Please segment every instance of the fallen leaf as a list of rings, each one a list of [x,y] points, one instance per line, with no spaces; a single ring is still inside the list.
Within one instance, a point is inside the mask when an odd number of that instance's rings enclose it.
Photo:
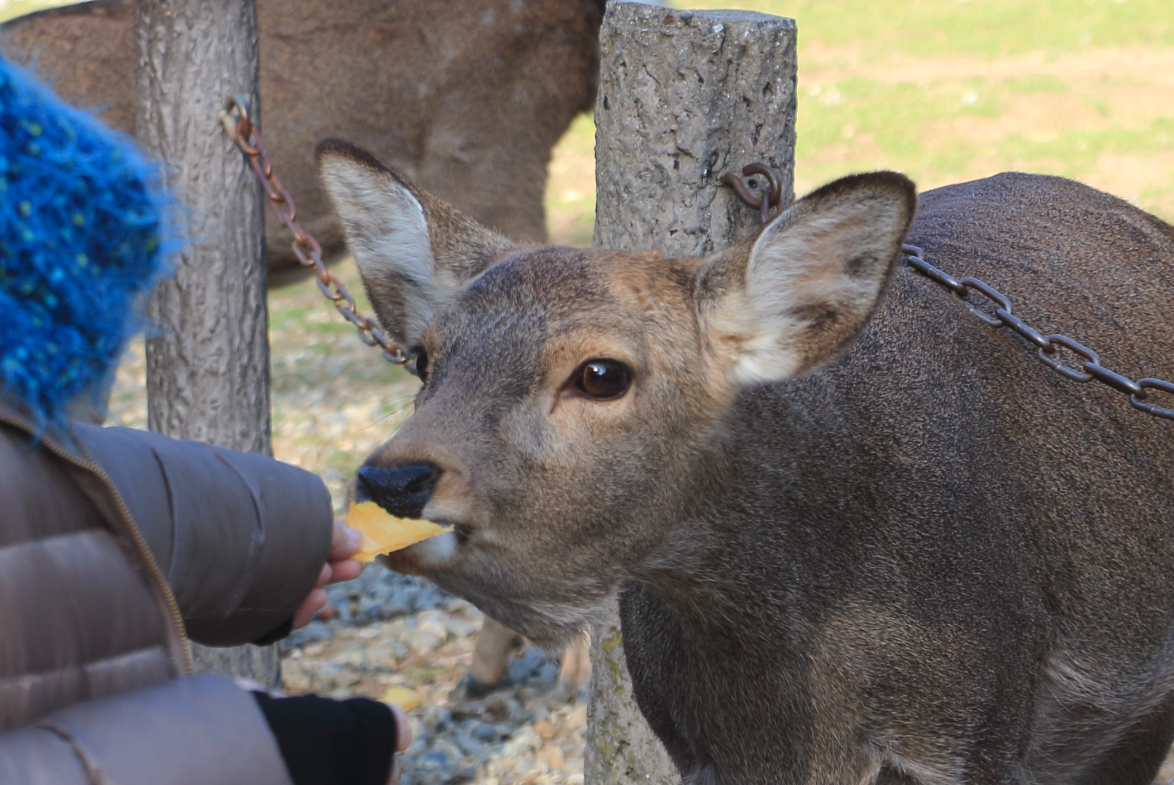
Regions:
[[[416,692],[408,688],[397,686],[392,686],[385,692],[381,698],[381,702],[394,705],[406,711],[420,705],[420,699]]]

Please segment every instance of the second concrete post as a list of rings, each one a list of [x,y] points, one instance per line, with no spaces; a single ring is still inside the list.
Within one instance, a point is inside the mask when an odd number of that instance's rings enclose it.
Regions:
[[[676,257],[702,255],[728,246],[752,233],[760,220],[718,178],[756,160],[769,163],[783,174],[783,204],[793,198],[793,183],[796,58],[796,29],[793,20],[746,12],[691,12],[623,2],[609,4],[601,35],[601,76],[596,108],[596,151],[597,213],[594,236],[595,246],[633,251],[654,249]],[[679,782],[679,775],[637,708],[624,658],[622,635],[616,616],[593,632],[592,653],[593,675],[589,707],[585,785],[656,785]]]

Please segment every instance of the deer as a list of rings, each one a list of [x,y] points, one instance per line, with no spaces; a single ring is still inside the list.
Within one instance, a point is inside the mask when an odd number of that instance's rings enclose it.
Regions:
[[[1174,733],[1174,423],[1140,414],[1109,386],[1076,384],[1034,362],[1020,337],[986,329],[953,293],[909,269],[902,244],[913,243],[937,268],[979,278],[1017,303],[1017,319],[1064,330],[1133,374],[1174,371],[1174,227],[1112,196],[1058,177],[1010,173],[921,193],[901,173],[877,172],[845,176],[795,201],[743,242],[700,258],[670,259],[656,253],[516,245],[416,186],[407,176],[350,143],[326,139],[317,148],[318,168],[383,328],[411,351],[421,383],[411,417],[358,470],[352,493],[393,513],[452,525],[452,531],[381,558],[396,571],[426,576],[544,646],[561,647],[618,598],[625,653],[637,703],[687,784],[770,783],[789,785],[1151,785]]]
[[[312,149],[319,138],[345,133],[385,157],[464,211],[518,241],[543,242],[547,238],[543,201],[550,152],[577,115],[594,106],[599,67],[598,36],[606,0],[473,0],[441,12],[431,0],[333,0],[257,0],[260,56],[261,125],[277,173],[296,200],[304,227],[316,236],[328,256],[342,252],[342,232],[317,181]],[[0,27],[0,48],[10,61],[29,64],[69,103],[99,108],[102,121],[133,136],[135,132],[134,0],[98,0],[20,16]],[[267,264],[273,282],[295,280],[301,267],[291,249],[292,237],[277,221],[267,224]]]
[[[543,242],[547,236],[543,199],[551,151],[576,116],[594,105],[598,72],[598,36],[605,0],[478,0],[461,5],[461,13],[438,13],[430,0],[403,0],[391,4],[377,0],[257,0],[263,127],[276,172],[296,199],[304,227],[317,237],[328,259],[343,253],[343,235],[318,184],[312,151],[315,141],[329,133],[350,134],[480,221],[521,242]],[[7,58],[32,66],[68,102],[98,108],[105,123],[133,136],[135,132],[134,0],[98,0],[46,10],[14,19],[0,27],[0,46]],[[482,695],[501,683],[517,634],[488,617],[478,637],[465,688],[469,695]],[[270,284],[282,286],[309,273],[293,254],[289,232],[275,220],[266,226],[266,255]],[[582,647],[567,651],[559,680],[574,695],[589,669]]]

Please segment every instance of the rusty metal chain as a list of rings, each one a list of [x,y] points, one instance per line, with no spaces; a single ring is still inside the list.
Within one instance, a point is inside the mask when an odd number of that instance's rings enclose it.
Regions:
[[[1135,381],[1103,366],[1097,353],[1063,334],[1044,335],[1012,314],[1012,304],[1007,297],[982,281],[971,277],[956,279],[924,260],[922,248],[904,243],[902,252],[912,269],[948,289],[962,298],[967,309],[985,323],[995,329],[1008,328],[1037,347],[1039,361],[1059,374],[1073,381],[1085,383],[1095,380],[1129,396],[1131,405],[1142,412],[1164,419],[1174,420],[1174,408],[1165,408],[1147,400],[1150,389],[1174,394],[1174,383],[1154,378],[1145,378]],[[770,181],[771,191],[757,198],[735,174],[726,172],[720,181],[731,186],[744,203],[759,211],[763,224],[770,220],[770,207],[778,203],[781,179],[776,171],[765,163],[754,163],[743,168],[743,175],[762,174]],[[997,305],[994,316],[980,310],[966,299],[971,292],[976,292]],[[1056,350],[1061,347],[1070,351],[1085,361],[1078,367],[1066,366],[1056,355]]]
[[[911,268],[953,292],[965,301],[971,292],[977,292],[997,305],[994,317],[983,312],[970,302],[963,302],[971,312],[989,326],[996,329],[1007,327],[1037,347],[1039,361],[1070,380],[1085,383],[1095,380],[1129,396],[1132,407],[1153,416],[1174,421],[1174,411],[1146,400],[1152,388],[1174,395],[1174,383],[1154,378],[1145,378],[1135,381],[1103,366],[1096,352],[1061,334],[1043,335],[1012,314],[1012,304],[1007,297],[980,280],[970,277],[958,280],[928,263],[920,247],[904,244],[902,252]],[[319,243],[298,225],[296,204],[274,173],[259,130],[249,118],[246,100],[239,96],[230,100],[219,116],[227,134],[247,157],[254,172],[262,184],[279,219],[294,235],[292,249],[300,263],[314,270],[320,291],[357,330],[362,341],[369,346],[378,346],[387,361],[400,365],[408,364],[412,358],[386,336],[370,318],[362,315],[345,285],[330,273],[322,259]],[[744,177],[759,174],[767,178],[770,188],[757,198],[734,173],[725,173],[720,180],[734,189],[742,201],[759,211],[763,224],[770,219],[771,208],[778,206],[781,198],[781,179],[776,170],[764,163],[753,163],[743,168]],[[1070,367],[1055,357],[1057,347],[1063,347],[1085,359],[1079,368]]]
[[[1174,408],[1165,408],[1147,400],[1150,389],[1174,394],[1174,383],[1154,378],[1145,378],[1135,381],[1103,366],[1098,353],[1061,334],[1044,335],[1012,314],[1012,304],[1007,297],[982,281],[971,277],[956,279],[924,260],[922,248],[905,243],[902,248],[902,253],[912,269],[948,289],[963,299],[966,307],[983,322],[995,329],[1008,328],[1036,346],[1040,362],[1071,381],[1086,383],[1095,380],[1129,396],[1131,405],[1138,410],[1159,418],[1174,420]],[[977,292],[997,306],[993,316],[980,310],[966,299],[971,292]],[[1066,365],[1057,355],[1056,349],[1062,347],[1079,356],[1084,361],[1077,367]]]
[[[254,172],[262,184],[278,218],[293,234],[292,250],[302,265],[312,268],[316,276],[318,288],[327,299],[331,300],[340,314],[357,329],[361,340],[367,345],[380,348],[384,359],[399,366],[409,364],[412,359],[400,346],[389,339],[372,319],[362,314],[344,284],[329,272],[321,256],[321,248],[315,238],[301,228],[297,220],[297,209],[293,199],[274,173],[259,129],[252,121],[248,113],[247,100],[240,95],[228,101],[225,108],[218,116],[227,134],[247,157]]]

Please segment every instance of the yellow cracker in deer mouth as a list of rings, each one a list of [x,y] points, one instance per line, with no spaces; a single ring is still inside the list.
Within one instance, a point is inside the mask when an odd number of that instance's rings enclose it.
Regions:
[[[372,562],[377,556],[400,550],[421,541],[452,530],[452,526],[440,525],[427,520],[398,518],[391,515],[374,502],[352,503],[348,511],[348,526],[362,532],[364,537],[361,549],[353,558],[362,563]]]

